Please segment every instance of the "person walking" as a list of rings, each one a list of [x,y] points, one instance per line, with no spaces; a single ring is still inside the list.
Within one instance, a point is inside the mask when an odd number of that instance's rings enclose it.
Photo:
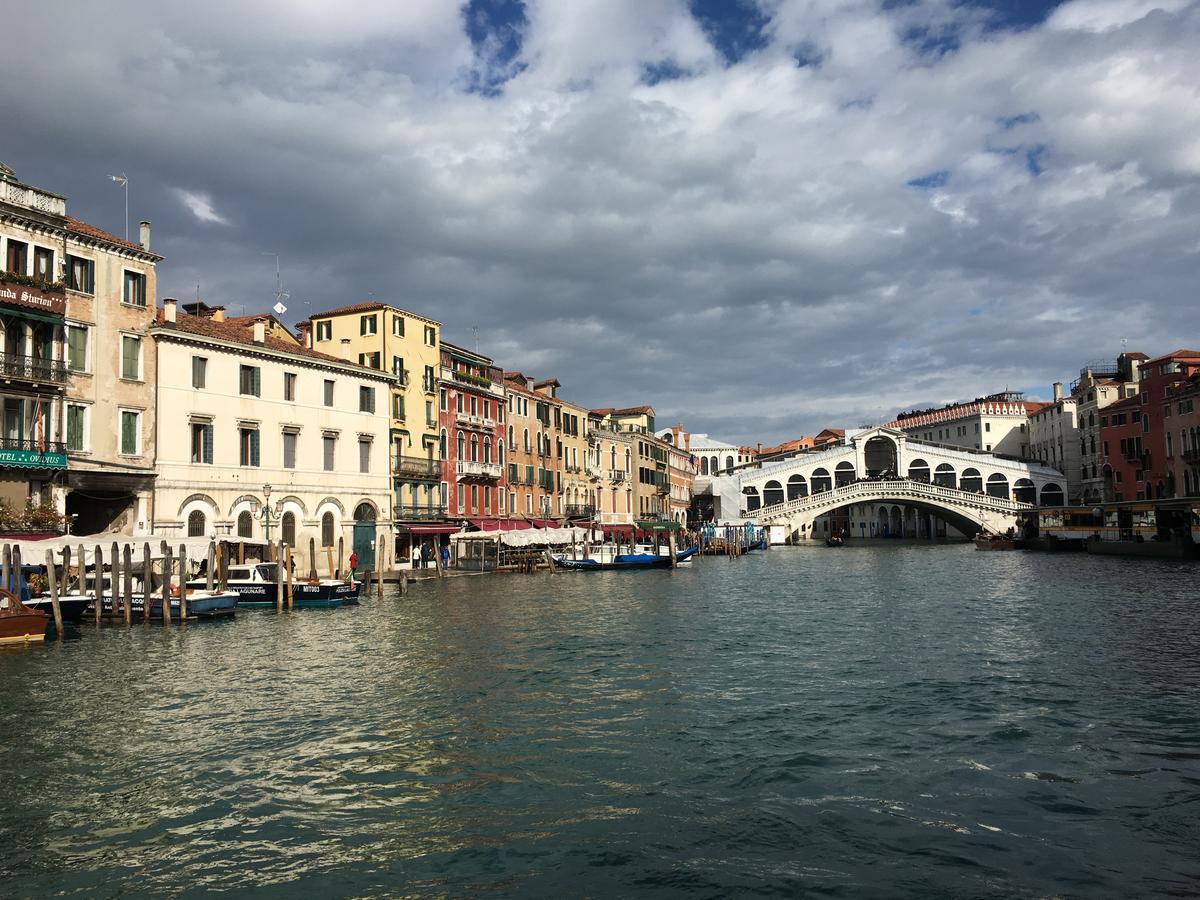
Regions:
[[[412,549],[411,560],[411,566],[414,571],[420,568],[421,559],[420,550],[418,546],[414,544]]]
[[[448,570],[450,562],[450,551],[448,545],[442,547],[441,551],[442,567],[444,571]]]
[[[421,551],[421,568],[427,568],[431,555],[430,543],[426,542],[422,544]]]
[[[348,561],[351,571],[351,579],[355,578],[358,561],[357,553],[352,550]]]

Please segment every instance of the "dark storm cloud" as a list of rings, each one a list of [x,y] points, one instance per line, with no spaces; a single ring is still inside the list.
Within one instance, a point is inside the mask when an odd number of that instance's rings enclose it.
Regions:
[[[0,95],[13,123],[0,156],[25,180],[69,195],[72,213],[120,234],[124,199],[107,174],[129,173],[132,219],[153,219],[162,296],[194,296],[254,311],[274,302],[274,252],[281,254],[293,321],[311,311],[374,296],[441,319],[447,338],[494,355],[502,366],[562,380],[568,397],[589,406],[653,403],[661,418],[735,442],[770,443],[823,428],[889,418],[897,408],[1070,379],[1081,361],[1119,353],[1121,338],[1151,353],[1189,342],[1179,329],[1197,277],[1200,155],[1200,13],[1195,4],[1108,0],[1065,4],[1035,28],[1009,34],[978,9],[930,1],[899,6],[761,0],[746,27],[757,37],[731,56],[711,21],[682,0],[509,4],[499,18],[437,2],[181,7],[129,2],[86,8],[28,4],[9,15],[9,33],[56,34],[53,59],[34,41],[11,45]],[[954,34],[954,42],[922,55],[914,34]]]

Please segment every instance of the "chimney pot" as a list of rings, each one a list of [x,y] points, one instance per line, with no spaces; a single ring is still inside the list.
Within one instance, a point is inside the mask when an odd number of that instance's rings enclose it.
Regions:
[[[265,321],[258,319],[253,324],[253,341],[257,344],[265,344]]]
[[[1059,401],[1063,399],[1063,382],[1055,382],[1053,385],[1053,398],[1055,401]]]
[[[164,322],[174,324],[177,320],[177,301],[173,298],[164,298],[163,304],[164,306]]]
[[[141,248],[148,251],[150,248],[150,233],[151,223],[148,221],[141,221],[139,227],[139,244]]]

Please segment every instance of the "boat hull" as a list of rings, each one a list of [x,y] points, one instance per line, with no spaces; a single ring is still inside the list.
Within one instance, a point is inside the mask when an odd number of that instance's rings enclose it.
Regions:
[[[358,604],[362,583],[324,580],[316,584],[305,582],[292,582],[293,608],[333,608],[344,605]],[[273,608],[277,607],[278,587],[275,583],[231,581],[228,585],[228,590],[238,595],[237,606],[244,608]],[[189,582],[190,587],[200,587],[205,582]],[[286,585],[283,599],[286,604]]]
[[[213,618],[235,614],[238,598],[236,593],[229,591],[202,595],[192,594],[187,597],[188,618]],[[114,605],[112,595],[105,594],[102,599],[101,614],[107,617],[123,617],[124,600]],[[143,595],[135,594],[130,597],[131,617],[143,620],[146,616],[145,601]],[[163,604],[161,596],[153,596],[150,602],[149,619],[163,619]],[[179,620],[181,615],[181,605],[178,597],[170,597],[169,608],[172,620]]]
[[[659,556],[651,554],[626,554],[617,556],[610,562],[601,562],[594,560],[584,560],[554,559],[555,565],[560,568],[573,571],[622,571],[670,568],[672,563],[670,556]],[[697,552],[698,548],[694,546],[676,553],[676,563],[686,561]]]
[[[92,603],[91,598],[76,596],[60,597],[59,604],[60,610],[64,623],[78,623]],[[28,607],[43,612],[52,618],[52,602],[50,597],[41,596],[23,602]]]

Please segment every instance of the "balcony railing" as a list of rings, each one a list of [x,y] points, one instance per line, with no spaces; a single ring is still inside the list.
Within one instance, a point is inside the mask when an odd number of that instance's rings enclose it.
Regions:
[[[604,470],[600,467],[589,463],[585,467],[585,471],[588,477],[592,479],[598,480],[604,477]]]
[[[18,380],[46,384],[64,384],[69,374],[64,360],[41,359],[21,354],[0,353],[0,377],[10,380]]]
[[[456,466],[458,475],[469,477],[501,478],[502,468],[501,464],[464,460],[458,460]]]
[[[596,511],[595,507],[591,505],[578,505],[570,504],[565,507],[565,514],[567,518],[574,519],[592,519]]]
[[[626,481],[626,472],[623,470],[609,470],[609,479],[613,482],[619,483]]]
[[[35,440],[0,437],[0,450],[11,451],[29,451],[37,453],[66,453],[66,443],[55,441],[39,441]]]
[[[491,429],[495,428],[496,422],[494,419],[476,414],[472,414],[463,412],[456,413],[457,420],[461,423],[478,428]]]
[[[441,471],[441,460],[420,457],[399,456],[394,458],[394,475],[434,480],[440,479]]]
[[[394,518],[398,520],[437,520],[445,518],[445,511],[440,507],[416,506],[394,506]]]

